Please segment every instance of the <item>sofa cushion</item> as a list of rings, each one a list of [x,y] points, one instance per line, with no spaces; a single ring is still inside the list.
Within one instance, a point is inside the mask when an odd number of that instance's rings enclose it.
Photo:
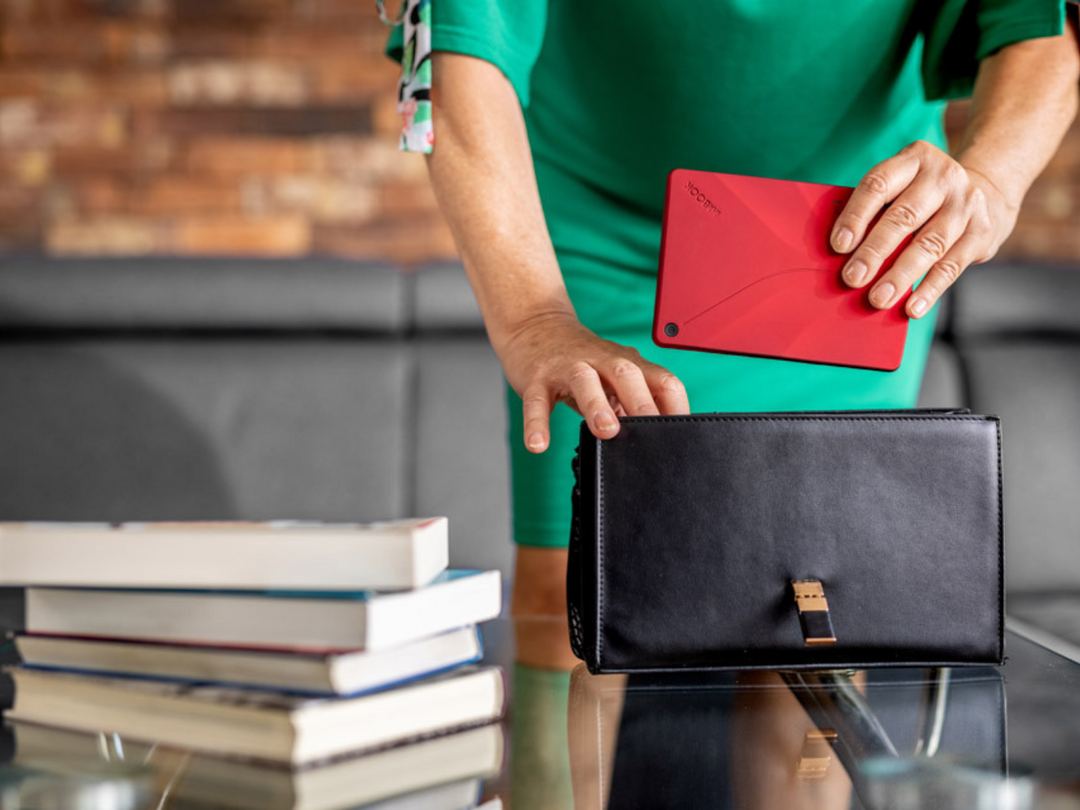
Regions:
[[[435,264],[420,269],[414,276],[414,319],[416,328],[420,330],[464,330],[483,331],[484,327],[478,306],[462,266],[455,262]]]
[[[1080,335],[1080,308],[1076,303],[1080,298],[1080,269],[1075,266],[1023,265],[1003,262],[969,269],[956,286],[950,322],[952,332],[958,341],[1022,334],[1051,334]]]
[[[1011,595],[1080,588],[1080,566],[1074,500],[1080,488],[1080,424],[1076,404],[1080,399],[1080,293],[1080,270],[1071,267],[1003,263],[970,269],[955,287],[950,333],[962,359],[969,406],[978,411],[1002,416],[1007,583]]]
[[[1007,581],[1010,592],[1080,588],[1080,536],[1077,532],[1076,498],[1080,490],[1080,368],[1080,341],[1064,343],[1036,340],[969,343],[963,350],[970,388],[970,404],[976,411],[997,414],[1002,417]]]
[[[406,327],[407,288],[401,274],[388,266],[329,259],[241,259],[127,258],[59,260],[41,257],[5,258],[0,276],[0,330],[26,329],[141,330],[241,330],[246,329],[395,331]]]
[[[939,338],[935,338],[928,357],[918,400],[918,407],[935,408],[949,408],[963,406],[967,401],[964,386],[964,377],[962,365],[955,347]]]
[[[409,368],[406,347],[399,342],[310,339],[143,339],[0,342],[0,492],[0,517],[7,520],[32,519],[76,520],[316,518],[326,520],[366,520],[402,516],[405,505],[405,446]]]
[[[512,548],[509,506],[509,460],[506,444],[507,425],[503,377],[499,363],[485,338],[480,336],[420,336],[415,345],[418,368],[416,396],[414,510],[417,514],[447,514],[450,519],[451,565],[497,567],[509,572],[512,559]]]

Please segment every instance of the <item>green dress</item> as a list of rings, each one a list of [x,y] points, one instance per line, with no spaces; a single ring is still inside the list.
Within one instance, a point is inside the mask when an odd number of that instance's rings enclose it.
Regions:
[[[432,50],[460,52],[492,62],[512,81],[524,110],[546,220],[569,293],[582,323],[604,337],[633,347],[682,378],[694,412],[912,407],[917,397],[937,312],[911,323],[901,369],[882,372],[657,348],[650,337],[666,175],[675,167],[854,186],[868,168],[920,138],[945,148],[942,99],[969,91],[979,59],[1012,42],[1061,33],[1064,15],[1062,0],[835,0],[828,2],[769,0],[709,0],[675,3],[664,0],[432,0]],[[520,399],[507,389],[515,542],[528,545],[565,546],[568,538],[573,457],[581,418],[563,404],[554,408],[550,449],[538,456],[524,450]]]

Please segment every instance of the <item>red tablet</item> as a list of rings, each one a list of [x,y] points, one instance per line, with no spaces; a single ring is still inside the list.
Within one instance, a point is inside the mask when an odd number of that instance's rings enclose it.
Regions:
[[[868,303],[869,285],[859,290],[846,287],[839,274],[848,256],[833,252],[828,243],[832,226],[853,191],[851,187],[826,185],[677,169],[668,178],[653,333],[654,342],[663,347],[720,352],[887,371],[896,370],[901,363],[908,325],[904,307],[907,295],[889,310],[877,310]],[[907,244],[907,239],[881,268],[883,273]]]

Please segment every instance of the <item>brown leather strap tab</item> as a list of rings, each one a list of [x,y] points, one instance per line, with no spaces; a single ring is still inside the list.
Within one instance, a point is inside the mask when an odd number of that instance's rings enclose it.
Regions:
[[[817,781],[826,777],[831,762],[833,753],[832,748],[837,738],[837,732],[831,728],[810,730],[806,734],[800,756],[796,763],[796,774],[799,779],[809,781]]]
[[[817,580],[804,580],[793,582],[794,595],[806,646],[835,644],[837,640],[832,624],[827,601],[822,584]]]

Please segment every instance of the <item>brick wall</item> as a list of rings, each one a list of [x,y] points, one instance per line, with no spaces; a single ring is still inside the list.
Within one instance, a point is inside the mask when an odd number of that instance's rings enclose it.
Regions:
[[[396,152],[395,67],[380,53],[386,33],[370,0],[0,0],[0,250],[45,250],[52,253],[244,253],[282,256],[315,252],[413,261],[452,254],[454,247],[429,190],[423,157]]]
[[[380,54],[385,35],[369,0],[0,0],[0,250],[45,251],[56,254],[225,253],[292,255],[312,252],[413,262],[452,254],[454,247],[429,190],[423,158],[396,152],[395,67]],[[1080,259],[1080,230],[1072,223],[1080,204],[1080,129],[1075,129],[1045,178],[1034,189],[1009,253],[1041,258]],[[964,115],[961,108],[953,116],[955,130]]]

